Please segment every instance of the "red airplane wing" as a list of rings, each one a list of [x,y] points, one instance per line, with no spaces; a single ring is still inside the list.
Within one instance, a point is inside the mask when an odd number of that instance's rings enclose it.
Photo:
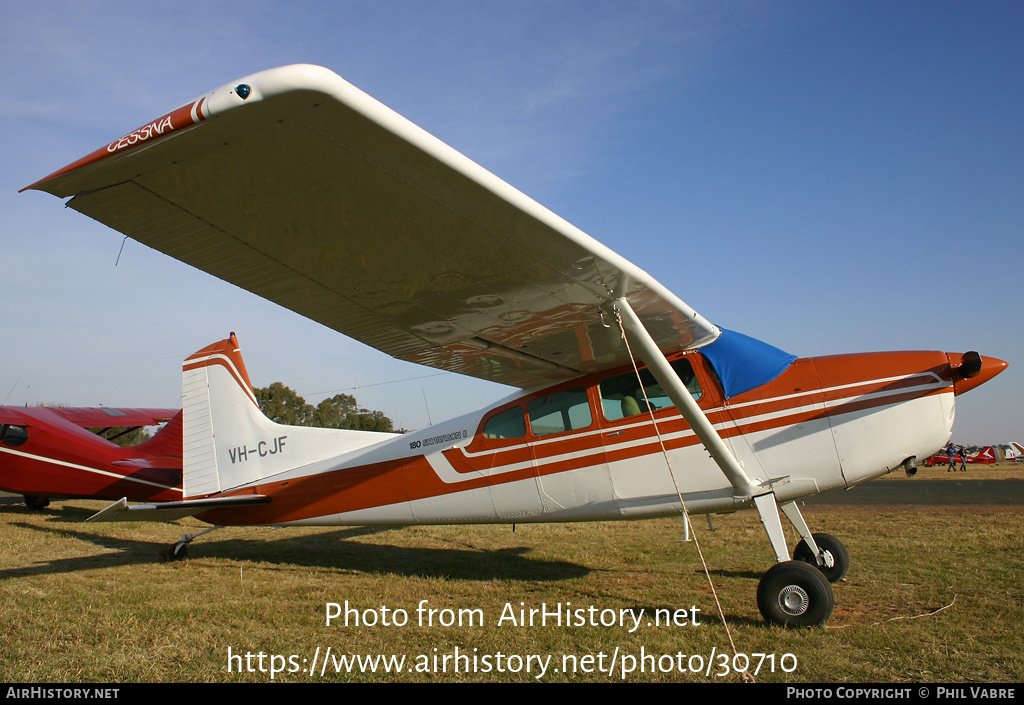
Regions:
[[[50,407],[50,410],[56,413],[65,419],[83,428],[145,426],[153,426],[168,422],[177,414],[178,410],[170,409],[130,408],[126,409],[101,407],[97,408],[80,408]]]

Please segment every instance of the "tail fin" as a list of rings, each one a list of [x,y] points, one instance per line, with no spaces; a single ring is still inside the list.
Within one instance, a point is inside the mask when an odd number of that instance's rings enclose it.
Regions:
[[[983,464],[995,464],[998,460],[998,455],[992,446],[986,446],[979,451],[976,456],[968,458],[968,462]]]
[[[240,352],[237,339],[233,332],[229,338],[204,348],[186,359],[183,366],[183,497],[203,496],[231,489],[385,440],[393,434],[288,426],[274,423],[261,412]]]
[[[149,439],[137,445],[135,449],[152,455],[182,458],[182,412],[180,411]]]

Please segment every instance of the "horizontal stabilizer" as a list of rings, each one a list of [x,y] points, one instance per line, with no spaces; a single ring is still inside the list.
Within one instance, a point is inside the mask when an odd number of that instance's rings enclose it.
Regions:
[[[237,495],[233,496],[179,501],[165,503],[129,506],[125,497],[85,520],[89,522],[148,521],[173,521],[213,509],[264,504],[271,502],[270,496],[260,495]]]

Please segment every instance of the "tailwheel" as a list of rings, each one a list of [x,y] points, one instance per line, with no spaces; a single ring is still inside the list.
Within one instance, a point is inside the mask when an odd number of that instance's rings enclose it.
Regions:
[[[183,542],[177,542],[160,551],[160,554],[164,561],[169,562],[181,561],[186,559],[188,555],[188,550],[187,543]]]
[[[819,562],[805,541],[801,540],[794,550],[793,557],[794,561],[802,561],[818,568],[830,583],[838,582],[846,576],[849,566],[849,557],[847,549],[840,540],[831,535],[824,533],[816,533],[812,535],[821,553],[821,562]]]
[[[179,540],[161,551],[160,554],[164,561],[169,562],[181,561],[186,559],[188,555],[188,544],[200,536],[222,527],[218,526],[213,526],[209,528],[194,534],[183,534]]]
[[[786,561],[777,564],[767,571],[760,581],[757,592],[758,607],[764,619],[770,623],[790,628],[822,625],[831,615],[834,605],[834,598],[831,586],[819,569],[801,561]]]

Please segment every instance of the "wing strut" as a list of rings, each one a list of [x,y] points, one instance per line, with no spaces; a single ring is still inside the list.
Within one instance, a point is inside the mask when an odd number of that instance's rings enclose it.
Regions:
[[[735,489],[732,496],[745,499],[764,492],[763,488],[749,478],[737,460],[672,368],[649,333],[626,300],[620,297],[613,305],[631,345],[636,347],[641,359],[668,395],[710,455]]]

